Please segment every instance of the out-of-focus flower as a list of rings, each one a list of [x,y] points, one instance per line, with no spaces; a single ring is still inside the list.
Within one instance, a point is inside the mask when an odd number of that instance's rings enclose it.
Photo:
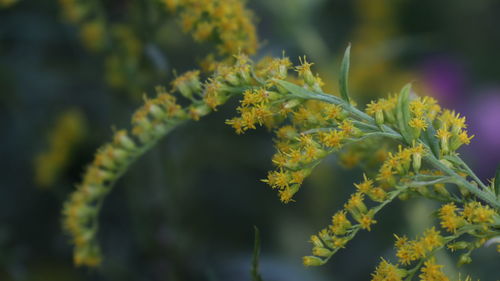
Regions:
[[[474,151],[473,155],[477,158],[478,168],[478,173],[483,177],[487,178],[492,177],[497,164],[500,162],[500,106],[500,88],[495,88],[479,94],[479,98],[477,100],[472,106],[468,114],[471,124],[470,129],[471,133],[475,135],[476,139],[468,149],[470,151]]]
[[[423,79],[424,84],[429,92],[425,94],[430,94],[440,100],[440,103],[447,107],[456,107],[460,100],[460,96],[464,93],[464,87],[466,83],[466,76],[463,68],[458,61],[443,56],[431,58],[424,62],[421,68],[421,76]]]

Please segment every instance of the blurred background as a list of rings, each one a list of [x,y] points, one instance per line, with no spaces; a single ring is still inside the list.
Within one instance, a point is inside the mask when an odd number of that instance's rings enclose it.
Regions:
[[[380,256],[393,257],[393,233],[413,236],[435,222],[431,213],[435,203],[424,200],[399,201],[381,213],[374,231],[362,233],[326,265],[319,268],[304,268],[300,258],[310,253],[309,236],[328,224],[333,213],[340,208],[352,190],[352,183],[361,179],[361,169],[343,169],[336,157],[331,157],[315,170],[293,202],[287,205],[280,203],[274,191],[260,181],[271,167],[272,135],[263,129],[238,137],[224,122],[234,111],[237,101],[233,101],[202,121],[186,124],[171,134],[130,168],[107,199],[100,217],[100,240],[105,258],[99,269],[74,268],[68,238],[62,233],[60,218],[62,204],[74,188],[98,146],[109,139],[113,128],[128,127],[131,114],[140,104],[142,93],[151,93],[155,85],[168,85],[174,71],[193,70],[213,46],[196,43],[182,31],[173,15],[156,11],[148,0],[102,0],[101,11],[109,21],[117,23],[113,34],[121,43],[105,51],[99,51],[101,43],[92,40],[96,35],[91,25],[82,35],[62,8],[63,1],[0,0],[0,126],[1,130],[0,225],[0,280],[250,280],[254,225],[260,229],[262,244],[260,264],[264,280],[368,280]],[[280,56],[283,50],[296,62],[305,53],[325,81],[327,91],[335,92],[339,62],[346,46],[352,42],[350,87],[358,105],[399,90],[406,82],[414,81],[415,93],[435,96],[444,107],[453,108],[468,118],[469,129],[475,136],[470,146],[460,151],[482,179],[491,178],[500,159],[500,31],[500,2],[493,0],[474,1],[462,0],[431,1],[317,0],[252,0],[246,5],[254,11],[261,44],[256,59],[265,55]],[[456,277],[460,270],[482,280],[496,280],[500,274],[498,270],[499,256],[492,247],[476,251],[471,265],[457,269],[452,258],[443,253],[440,257],[450,275]]]

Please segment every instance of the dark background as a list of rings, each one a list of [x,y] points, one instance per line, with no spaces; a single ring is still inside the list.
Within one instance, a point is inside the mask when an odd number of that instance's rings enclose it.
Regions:
[[[25,0],[0,10],[0,126],[1,132],[0,161],[0,280],[248,280],[253,246],[253,226],[259,226],[262,238],[261,269],[264,280],[368,280],[380,256],[393,258],[393,233],[415,236],[424,228],[436,222],[431,213],[436,204],[425,200],[399,201],[382,212],[373,231],[360,234],[325,266],[318,268],[304,268],[300,258],[310,253],[309,237],[328,224],[332,214],[340,208],[352,190],[352,183],[361,179],[362,171],[342,169],[334,155],[318,167],[295,198],[297,202],[286,205],[280,203],[274,191],[260,181],[271,167],[272,135],[263,129],[238,137],[223,121],[233,115],[237,101],[233,101],[203,120],[185,125],[175,131],[131,167],[107,199],[100,220],[101,227],[99,235],[105,259],[100,269],[75,268],[72,263],[71,248],[60,226],[62,204],[74,187],[98,146],[109,139],[113,127],[128,127],[131,113],[141,104],[141,92],[110,88],[104,77],[104,55],[90,52],[82,46],[75,27],[63,20],[57,1],[33,1]],[[491,178],[500,159],[500,31],[500,2],[492,0],[398,1],[255,0],[247,4],[256,13],[258,32],[262,43],[256,59],[264,55],[280,56],[283,49],[296,62],[299,55],[306,54],[321,74],[329,91],[335,91],[339,61],[346,45],[352,42],[351,89],[359,105],[398,90],[407,82],[413,81],[418,94],[433,95],[446,107],[455,109],[468,117],[469,131],[476,135],[471,145],[461,150],[465,158],[483,179]],[[49,148],[51,132],[61,115],[69,109],[77,111],[83,116],[84,133],[53,183],[43,189],[36,185],[34,159]],[[169,83],[174,69],[180,72],[196,67],[198,55],[212,47],[198,44],[181,32],[174,18],[166,18],[165,33],[149,43],[159,48],[167,67],[143,85],[142,91],[150,93],[155,85]],[[483,280],[498,279],[498,253],[491,247],[478,250],[472,257],[475,262],[458,270]],[[104,1],[113,20],[135,10],[118,9],[132,1]],[[438,256],[450,275],[456,277],[458,271],[450,254]],[[137,15],[132,23],[140,22],[142,18]]]

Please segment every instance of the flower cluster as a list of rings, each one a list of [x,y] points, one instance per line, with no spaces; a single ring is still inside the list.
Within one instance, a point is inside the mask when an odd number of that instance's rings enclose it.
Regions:
[[[436,231],[434,227],[429,229],[424,232],[423,236],[418,239],[413,240],[409,240],[406,236],[399,237],[396,235],[397,240],[395,244],[397,251],[396,255],[399,259],[399,263],[403,265],[408,265],[417,260],[423,259],[433,252],[436,249],[442,246],[444,242],[444,239],[441,235],[439,231]]]
[[[335,252],[344,247],[347,242],[353,238],[360,229],[362,229],[370,231],[372,226],[377,222],[373,216],[384,206],[389,203],[395,198],[409,192],[409,188],[403,186],[402,182],[412,183],[416,177],[410,168],[420,165],[421,158],[425,151],[421,145],[403,149],[400,145],[398,152],[393,154],[389,152],[378,173],[373,178],[369,178],[365,174],[362,182],[354,184],[356,190],[344,205],[344,209],[339,211],[333,215],[331,223],[328,227],[320,231],[311,241],[318,240],[321,242],[321,247],[328,249],[328,255],[317,256],[315,250],[318,243],[314,243],[313,254],[318,257],[305,257],[303,261],[305,265],[320,265],[326,262]],[[314,260],[314,263],[309,263],[310,260]]]
[[[193,38],[198,41],[215,40],[219,52],[224,55],[231,55],[241,51],[248,54],[252,54],[256,52],[258,42],[255,27],[252,21],[253,16],[251,12],[244,7],[244,2],[240,0],[171,0],[163,0],[168,10],[177,12],[180,16],[181,25],[185,32],[192,34]]]

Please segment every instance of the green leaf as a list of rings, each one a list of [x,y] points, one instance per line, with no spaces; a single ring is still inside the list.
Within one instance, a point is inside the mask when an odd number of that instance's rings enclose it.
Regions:
[[[339,82],[339,88],[342,99],[344,99],[350,105],[350,101],[348,87],[348,79],[350,63],[350,54],[351,44],[349,44],[345,51],[343,59],[341,64]]]
[[[252,281],[263,281],[262,277],[260,275],[259,270],[259,266],[260,246],[260,234],[259,230],[255,225],[254,228],[254,246],[252,264],[251,273],[252,277]]]
[[[309,92],[305,89],[292,83],[283,80],[275,79],[273,80],[276,81],[276,82],[288,91],[297,97],[300,98],[306,99],[311,98],[311,96]]]
[[[439,141],[437,137],[436,136],[436,131],[432,123],[428,119],[427,122],[427,128],[423,133],[421,139],[430,147],[431,151],[435,157],[439,159],[440,157],[440,150]]]
[[[406,142],[410,145],[414,138],[410,127],[409,126],[410,117],[409,104],[409,95],[411,88],[411,84],[409,83],[404,86],[401,91],[399,95],[397,108],[396,109],[398,126],[403,137]]]
[[[497,197],[498,198],[500,199],[500,165],[499,165],[496,170],[494,181],[494,190]]]

